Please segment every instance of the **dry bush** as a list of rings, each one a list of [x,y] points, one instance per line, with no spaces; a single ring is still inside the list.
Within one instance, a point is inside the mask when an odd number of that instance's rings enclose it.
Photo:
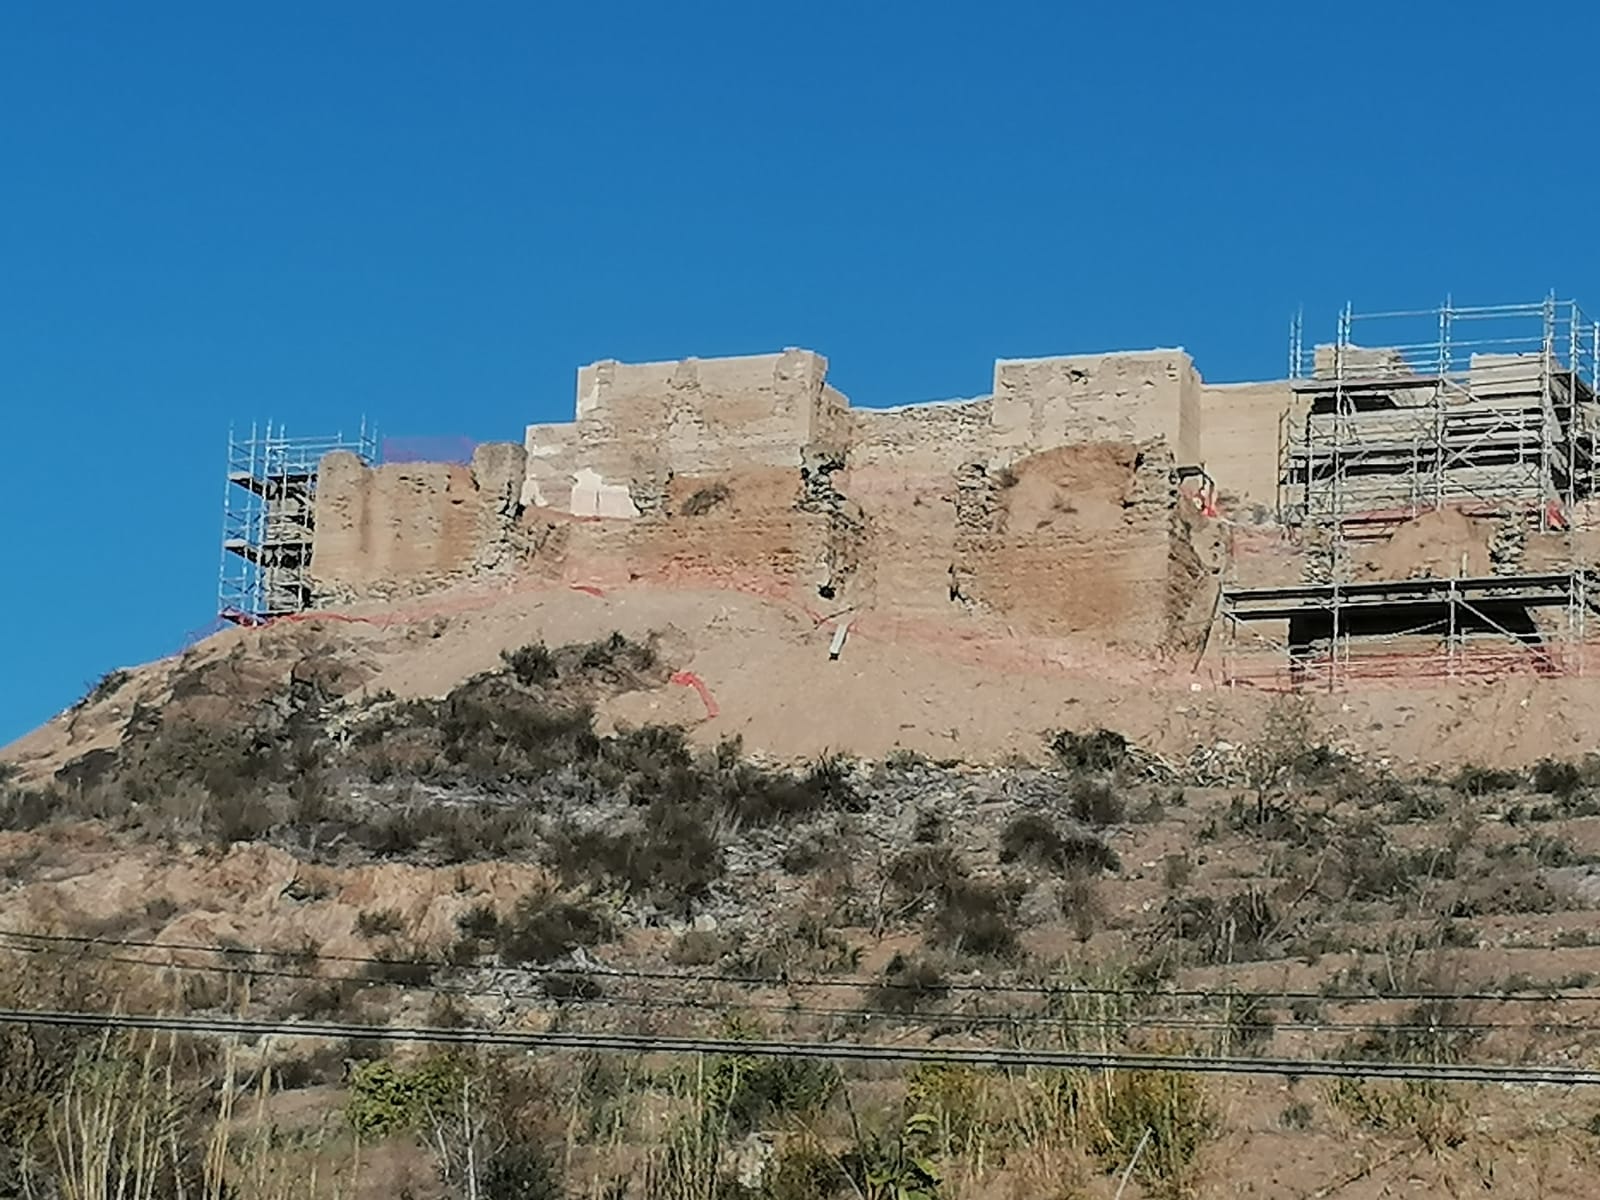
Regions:
[[[1095,880],[1080,876],[1066,880],[1059,888],[1057,900],[1062,916],[1071,923],[1075,936],[1082,942],[1087,942],[1106,918],[1106,910]]]
[[[404,927],[404,922],[398,909],[390,908],[364,910],[359,913],[355,923],[357,932],[364,938],[371,939],[399,933]]]
[[[851,781],[848,764],[838,757],[826,757],[817,761],[803,774],[767,770],[746,762],[716,775],[714,785],[726,814],[742,825],[763,825],[793,821],[822,812],[857,813],[865,810],[866,803]]]
[[[577,826],[571,822],[559,828],[549,841],[548,862],[568,883],[605,882],[665,906],[686,909],[724,875],[724,857],[715,833],[713,817],[704,804],[679,804],[660,796],[646,808],[639,822],[615,829]]]
[[[886,966],[880,979],[868,996],[868,1007],[882,1012],[907,1013],[926,1009],[927,1004],[944,999],[949,994],[949,985],[944,973],[934,961],[922,956],[905,956],[897,953]]]
[[[1126,816],[1126,802],[1112,788],[1107,781],[1094,779],[1080,779],[1074,783],[1069,794],[1069,812],[1076,819],[1086,824],[1104,826],[1120,823]]]
[[[497,944],[501,956],[509,962],[541,964],[554,960],[581,947],[586,948],[611,940],[616,934],[609,916],[593,904],[564,898],[550,890],[541,888],[524,895],[517,903],[511,915],[498,925]]]
[[[725,484],[718,482],[697,490],[681,506],[680,515],[691,517],[703,516],[729,501],[732,496],[731,489]]]
[[[48,789],[24,788],[7,788],[0,795],[0,831],[27,831],[37,828],[50,820],[62,809],[64,802],[60,795]]]
[[[1219,902],[1211,896],[1170,897],[1164,904],[1153,932],[1153,940],[1157,946],[1187,947],[1194,960],[1207,964],[1257,961],[1270,957],[1278,922],[1265,896],[1252,887]]]
[[[1074,831],[1063,831],[1045,815],[1026,812],[1015,817],[1002,830],[999,841],[999,859],[1004,863],[1023,861],[1068,874],[1097,874],[1103,871],[1120,871],[1120,860],[1114,851],[1099,838]]]
[[[934,944],[972,957],[1011,960],[1021,957],[1019,918],[1022,890],[1018,885],[1004,881],[963,879],[943,894],[933,915],[931,934]]]
[[[1051,738],[1050,747],[1062,765],[1075,770],[1098,771],[1111,771],[1121,766],[1127,757],[1129,746],[1127,740],[1120,734],[1103,729],[1080,733],[1066,730],[1059,731]]]
[[[1522,783],[1522,777],[1515,772],[1473,764],[1467,764],[1460,767],[1450,781],[1450,785],[1458,794],[1479,800],[1487,795],[1513,790]]]
[[[966,868],[952,848],[945,844],[915,846],[902,852],[890,861],[885,872],[887,882],[907,903],[919,903],[948,891],[967,876]]]
[[[525,645],[513,651],[502,651],[501,658],[516,680],[526,686],[539,685],[555,679],[558,675],[555,657],[541,641]]]

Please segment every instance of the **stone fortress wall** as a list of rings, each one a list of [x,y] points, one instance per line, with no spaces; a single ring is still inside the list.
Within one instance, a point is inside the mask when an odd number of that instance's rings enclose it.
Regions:
[[[328,456],[319,481],[313,571],[320,603],[397,598],[487,574],[517,571],[566,582],[695,581],[768,591],[830,610],[873,609],[901,616],[972,619],[1015,633],[1156,656],[1191,653],[1205,641],[1225,564],[1224,529],[1201,494],[1208,474],[1227,512],[1268,514],[1276,500],[1278,425],[1293,403],[1288,383],[1209,385],[1179,349],[998,361],[990,396],[879,409],[858,408],[827,382],[827,362],[817,353],[792,348],[774,355],[642,364],[600,362],[579,370],[574,421],[529,426],[522,444],[481,445],[471,465],[403,464],[367,467],[347,453]],[[1262,538],[1263,562],[1281,551]]]

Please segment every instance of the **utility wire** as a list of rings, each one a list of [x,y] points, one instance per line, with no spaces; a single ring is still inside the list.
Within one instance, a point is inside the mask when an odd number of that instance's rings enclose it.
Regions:
[[[30,1026],[144,1030],[214,1036],[256,1038],[276,1036],[346,1040],[357,1039],[500,1047],[527,1050],[585,1050],[637,1053],[708,1054],[876,1062],[925,1062],[1011,1068],[1171,1071],[1206,1074],[1408,1080],[1563,1087],[1600,1086],[1600,1071],[1561,1066],[1428,1062],[1417,1063],[1284,1058],[1211,1058],[1195,1055],[1116,1053],[975,1047],[950,1047],[654,1036],[644,1034],[405,1027],[329,1022],[284,1022],[225,1017],[189,1017],[81,1011],[53,1011],[2,1008],[0,1022]]]
[[[528,965],[515,968],[533,976],[568,976],[580,971],[599,976],[662,982],[690,982],[750,987],[926,990],[922,984],[885,978],[731,974],[619,967],[597,962],[591,967]],[[461,964],[425,957],[399,959],[368,955],[341,955],[295,949],[271,950],[234,944],[183,942],[0,930],[2,936],[36,942],[205,953],[237,958],[270,958],[282,961],[315,961],[355,964],[407,964],[438,970],[460,969]],[[1251,997],[1282,1002],[1307,1001],[1333,1005],[1384,1002],[1468,1001],[1491,1003],[1600,1003],[1600,994],[1554,988],[1536,992],[1412,990],[1378,991],[1350,994],[1284,990],[1248,990]],[[943,985],[946,991],[1030,995],[1057,997],[1075,995],[1145,999],[1163,998],[1238,1001],[1246,988],[1141,988],[1069,983],[1059,985],[978,981],[948,981]]]
[[[540,1000],[565,1008],[600,1007],[647,1011],[670,1009],[723,1013],[733,1011],[858,1022],[882,1021],[900,1024],[998,1028],[1031,1027],[1102,1030],[1110,1028],[1248,1032],[1251,1016],[1269,1005],[1255,1000],[1236,1021],[1120,1012],[1101,1019],[1035,1012],[997,1013],[822,1007],[747,1000],[711,1000],[655,995],[643,998],[556,992],[506,986],[478,986],[351,975],[330,975],[237,965],[184,964],[97,953],[94,960],[164,970],[375,988],[383,987],[479,999]],[[1414,1034],[1483,1033],[1501,1031],[1582,1033],[1596,1031],[1596,1026],[1574,1024],[1569,1018],[1544,1022],[1469,1021],[1404,1022],[1311,1020],[1271,1025],[1271,1032],[1311,1036],[1328,1032]],[[61,956],[67,952],[49,948],[0,946],[0,951]],[[394,966],[410,965],[406,960],[372,960]],[[562,976],[593,978],[580,971],[558,972]]]

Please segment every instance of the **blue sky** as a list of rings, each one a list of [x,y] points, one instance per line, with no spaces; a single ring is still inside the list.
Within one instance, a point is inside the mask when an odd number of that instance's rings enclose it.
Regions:
[[[350,426],[366,413],[388,434],[517,439],[524,423],[567,417],[579,363],[813,348],[830,356],[834,383],[864,405],[984,393],[995,357],[1183,344],[1212,380],[1281,375],[1287,317],[1301,303],[1318,335],[1347,298],[1369,308],[1537,299],[1553,288],[1600,308],[1592,201],[1600,181],[1595,95],[1584,87],[1600,23],[1593,4],[1289,4],[521,3],[160,4],[0,5],[0,398],[6,446],[0,481],[0,743],[64,707],[106,669],[162,656],[214,615],[224,443],[229,424],[272,418],[305,435]]]

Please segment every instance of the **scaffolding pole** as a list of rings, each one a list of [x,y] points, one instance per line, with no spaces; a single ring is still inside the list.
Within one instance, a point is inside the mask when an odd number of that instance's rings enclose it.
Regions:
[[[365,465],[379,461],[377,435],[363,420],[354,436],[292,438],[281,425],[252,426],[247,437],[229,432],[224,490],[222,551],[218,593],[219,616],[240,625],[255,625],[311,607],[314,599],[311,569],[315,527],[316,486],[322,457],[336,450],[352,452]]]
[[[1551,293],[1532,304],[1461,306],[1448,297],[1440,308],[1359,313],[1348,303],[1339,310],[1332,344],[1306,349],[1302,313],[1290,320],[1290,385],[1306,406],[1303,418],[1286,417],[1280,424],[1279,516],[1312,550],[1306,580],[1331,587],[1322,604],[1333,636],[1326,653],[1330,683],[1349,668],[1352,642],[1366,635],[1348,620],[1344,584],[1351,581],[1351,539],[1389,536],[1404,521],[1445,506],[1482,506],[1484,513],[1560,539],[1562,570],[1569,572],[1560,638],[1582,650],[1593,589],[1585,533],[1600,483],[1600,408],[1600,324],[1587,319],[1577,304]],[[1453,675],[1464,661],[1459,597],[1452,591],[1445,631],[1445,670]],[[1519,570],[1516,555],[1496,562],[1495,569]],[[1582,670],[1583,654],[1567,656]]]

